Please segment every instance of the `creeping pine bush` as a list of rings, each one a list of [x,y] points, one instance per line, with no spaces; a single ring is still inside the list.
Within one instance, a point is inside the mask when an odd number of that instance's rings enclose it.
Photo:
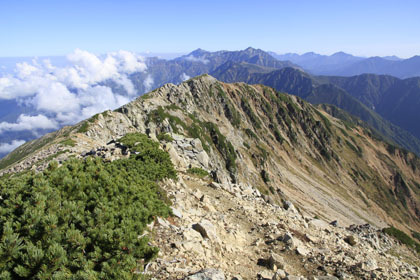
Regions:
[[[139,238],[148,223],[152,222],[155,216],[168,216],[171,211],[165,202],[166,196],[156,183],[163,178],[177,178],[168,154],[158,148],[158,144],[140,134],[131,134],[122,139],[137,153],[126,159],[105,162],[98,158],[72,159],[60,166],[54,161],[43,173],[26,172],[0,178],[0,279],[141,279],[142,264],[156,256],[158,249],[148,245],[148,237]]]

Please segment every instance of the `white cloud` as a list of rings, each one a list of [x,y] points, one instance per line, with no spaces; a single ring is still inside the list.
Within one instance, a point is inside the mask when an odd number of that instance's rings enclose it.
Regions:
[[[70,112],[79,110],[79,100],[76,95],[70,92],[67,87],[62,84],[57,82],[52,82],[48,86],[40,88],[38,92],[32,100],[32,103],[37,110],[41,111],[57,113],[62,112]]]
[[[25,143],[25,141],[21,140],[14,140],[10,143],[0,143],[0,154],[3,154],[8,153],[12,151],[21,145]]]
[[[183,73],[180,75],[180,79],[183,81],[185,81],[191,78],[191,77],[186,74],[187,73]]]
[[[31,130],[33,131],[37,129],[54,129],[58,128],[57,123],[53,120],[50,119],[44,115],[29,116],[24,114],[21,114],[15,123],[3,122],[0,123],[0,133],[7,131],[16,131]]]
[[[56,128],[62,125],[75,123],[96,113],[109,109],[114,109],[130,101],[136,94],[135,88],[128,75],[135,72],[147,70],[144,58],[133,53],[125,51],[115,52],[100,56],[78,49],[67,56],[68,63],[61,67],[56,67],[48,60],[39,61],[35,59],[30,63],[26,62],[18,63],[13,75],[9,74],[0,78],[0,99],[16,99],[21,105],[34,107],[34,113],[49,119],[55,125],[50,125],[49,128]],[[0,133],[6,129],[12,130],[24,127],[35,130],[37,126],[25,126],[23,121],[26,116],[22,117],[14,123],[1,123]],[[99,84],[109,80],[113,81],[124,88],[125,92],[114,93],[111,88]],[[144,82],[144,86],[149,89],[153,84],[153,78],[149,75]]]
[[[196,57],[192,55],[186,57],[183,59],[190,61],[196,62],[200,62],[205,64],[209,63],[209,60],[203,57]]]
[[[150,76],[152,75],[148,75],[144,81],[143,84],[145,88],[145,90],[146,92],[150,91],[154,82],[153,78]]]

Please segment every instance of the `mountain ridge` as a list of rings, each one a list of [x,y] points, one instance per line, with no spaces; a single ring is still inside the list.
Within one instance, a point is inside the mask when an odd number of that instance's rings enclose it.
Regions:
[[[417,254],[385,233],[393,231],[392,225],[409,233],[419,231],[420,159],[413,154],[380,141],[372,136],[370,131],[349,119],[342,121],[325,113],[336,107],[322,111],[297,96],[280,93],[266,86],[241,83],[225,84],[207,74],[187,80],[179,85],[167,84],[113,111],[105,111],[71,127],[67,127],[22,146],[1,161],[9,160],[9,167],[2,170],[3,178],[14,178],[14,172],[49,174],[57,165],[76,160],[89,163],[94,156],[105,163],[138,158],[143,161],[152,160],[148,152],[136,147],[134,135],[152,142],[161,151],[157,154],[167,153],[178,175],[177,180],[169,179],[159,183],[172,203],[172,216],[165,219],[158,216],[141,237],[147,235],[151,237],[149,245],[160,247],[159,258],[152,260],[139,260],[139,265],[131,273],[146,273],[153,277],[189,279],[211,275],[234,277],[239,274],[246,279],[282,277],[298,275],[310,278],[330,275],[363,278],[371,277],[373,270],[379,278],[416,278]],[[92,205],[89,209],[94,213],[98,212],[101,205]],[[131,139],[130,147],[120,139]],[[182,262],[170,262],[175,258],[182,258]],[[319,272],[318,266],[324,266],[323,272]]]
[[[222,65],[211,74],[225,82],[231,82],[240,81],[255,84],[263,84],[274,88],[282,92],[296,95],[309,101],[314,104],[325,103],[331,104],[337,106],[358,117],[367,123],[372,128],[384,136],[387,141],[394,142],[409,150],[413,151],[420,155],[420,140],[412,135],[408,132],[385,119],[362,103],[363,98],[369,98],[369,94],[364,90],[349,91],[352,93],[357,93],[361,96],[354,96],[347,92],[345,87],[339,83],[334,81],[334,77],[316,76],[314,77],[300,70],[291,68],[285,68],[277,70],[269,71],[269,69],[252,66],[252,71],[250,71],[250,65],[230,63]],[[338,77],[335,79],[345,82],[353,78]],[[379,84],[384,84],[379,82],[380,77],[369,73],[367,76],[372,76],[378,79]],[[364,75],[353,77],[357,80]],[[375,98],[380,99],[377,92]],[[393,79],[398,79],[392,77],[388,76]],[[358,98],[362,99],[359,102]],[[354,83],[358,85],[361,83]]]
[[[311,150],[309,160],[322,160],[326,166],[331,164],[335,166],[340,162],[335,154],[337,150],[332,147],[336,140],[330,139],[331,121],[324,117],[314,108],[300,99],[292,96],[282,95],[275,97],[278,93],[267,87],[261,86],[250,86],[246,84],[222,84],[211,76],[205,75],[185,82],[178,86],[168,84],[161,88],[144,96],[112,113],[101,114],[72,128],[73,132],[69,132],[69,127],[63,135],[75,133],[80,136],[77,140],[88,143],[96,140],[103,145],[114,138],[113,133],[117,133],[118,136],[136,130],[143,132],[149,131],[149,134],[157,136],[160,132],[170,131],[178,126],[177,130],[183,129],[199,137],[202,143],[206,143],[205,133],[215,129],[212,124],[203,131],[194,125],[205,124],[203,117],[209,120],[214,119],[214,112],[222,118],[229,122],[228,128],[221,129],[227,124],[219,122],[220,133],[228,140],[232,141],[237,137],[252,142],[259,138],[260,130],[267,130],[273,139],[267,138],[263,142],[267,141],[273,145],[288,150],[295,145],[303,145],[305,150]],[[201,108],[198,117],[193,117],[189,112],[182,121],[178,112],[183,112],[184,109],[177,109],[177,105],[181,108]],[[258,135],[256,139],[246,135],[245,131],[234,130],[236,126],[243,122],[248,130],[255,131],[251,135]],[[187,122],[192,121],[192,128],[196,127],[197,132],[181,124]],[[112,126],[107,125],[106,118],[111,116],[115,119]],[[208,102],[201,99],[214,100],[218,100],[213,109]],[[244,147],[243,143],[236,140],[232,146],[237,148]],[[222,173],[222,181],[229,181],[229,173]],[[273,119],[275,111],[273,106],[279,106],[278,116]],[[362,144],[361,142],[351,139],[352,145]],[[266,98],[273,98],[274,103],[267,103]],[[229,157],[221,160],[227,162],[235,160]],[[149,104],[143,110],[138,104]],[[243,95],[237,95],[233,89],[239,90]],[[174,108],[167,111],[158,111],[164,108]],[[306,139],[307,135],[312,135],[312,140]],[[219,169],[229,168],[223,164]],[[187,99],[178,91],[187,94]],[[169,119],[169,123],[158,123]],[[174,112],[177,118],[170,116]],[[292,120],[292,127],[287,125]],[[312,118],[319,119],[319,121],[310,120]],[[76,142],[74,146],[83,145]],[[209,112],[204,111],[207,105]],[[152,107],[151,102],[157,102]],[[146,109],[146,114],[140,112]],[[64,146],[59,141],[58,146]],[[254,168],[261,168],[259,164]],[[313,116],[304,116],[309,113]],[[26,144],[22,146],[29,146],[32,144]],[[384,144],[385,150],[388,144]],[[204,98],[203,94],[209,98]],[[101,124],[96,124],[99,120]],[[91,129],[92,125],[96,129]],[[105,131],[103,127],[108,127]]]

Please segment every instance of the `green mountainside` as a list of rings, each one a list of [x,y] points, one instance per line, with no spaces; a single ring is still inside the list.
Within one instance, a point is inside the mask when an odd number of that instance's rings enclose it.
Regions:
[[[420,140],[405,130],[392,123],[382,116],[366,106],[356,98],[366,100],[383,99],[379,94],[384,88],[375,87],[376,92],[370,92],[361,88],[352,92],[367,93],[354,96],[342,88],[351,88],[344,82],[355,80],[353,84],[361,85],[362,83],[358,81],[361,77],[344,78],[345,77],[329,77],[323,76],[317,77],[313,77],[308,74],[296,69],[290,68],[285,68],[268,72],[268,69],[241,63],[243,64],[229,64],[223,65],[217,69],[211,74],[223,82],[232,82],[239,81],[254,84],[263,84],[274,88],[277,90],[298,96],[314,104],[326,103],[334,105],[361,119],[380,134],[382,134],[385,140],[399,145],[420,155]],[[379,83],[384,87],[387,80]],[[399,80],[396,78],[385,76],[387,78]],[[375,78],[381,77],[374,75],[369,75]],[[415,117],[411,115],[414,123]],[[417,127],[412,124],[412,128]],[[406,126],[412,122],[410,121]]]

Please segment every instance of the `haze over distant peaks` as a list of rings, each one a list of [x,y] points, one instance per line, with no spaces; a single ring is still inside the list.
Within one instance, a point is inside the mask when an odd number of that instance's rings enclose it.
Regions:
[[[391,75],[400,78],[406,78],[420,76],[420,59],[417,55],[407,59],[402,59],[394,55],[381,57],[377,56],[369,57],[368,58],[364,57],[356,56],[340,51],[328,56],[329,55],[323,55],[312,52],[305,53],[301,55],[295,53],[277,54],[273,52],[270,52],[271,55],[280,60],[288,60],[300,66],[307,71],[313,74],[320,75],[353,76],[367,73]]]

